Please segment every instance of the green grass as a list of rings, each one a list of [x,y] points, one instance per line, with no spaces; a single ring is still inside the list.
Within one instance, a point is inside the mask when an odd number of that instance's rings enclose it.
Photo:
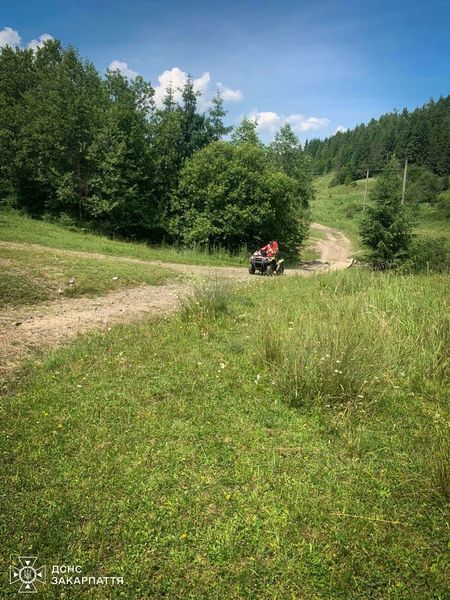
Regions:
[[[30,304],[59,297],[99,296],[113,290],[143,284],[156,285],[164,283],[168,278],[176,276],[174,272],[158,266],[123,262],[112,257],[104,260],[97,260],[90,258],[79,258],[46,248],[32,250],[0,247],[0,263],[2,267],[0,274],[0,306]],[[74,284],[69,284],[71,278],[75,278]]]
[[[40,564],[80,564],[85,574],[124,576],[125,587],[70,589],[47,585],[45,598],[60,598],[62,590],[72,598],[345,598],[447,598],[449,593],[448,444],[450,413],[446,396],[446,346],[450,337],[445,308],[447,279],[442,276],[383,276],[356,269],[314,278],[275,278],[259,286],[231,289],[218,283],[199,290],[178,317],[113,327],[111,331],[85,336],[22,374],[22,381],[2,400],[3,422],[0,449],[3,458],[2,545],[5,566],[11,553],[38,555]],[[3,579],[3,598],[15,597],[17,591]]]
[[[150,246],[143,243],[131,243],[109,239],[105,237],[86,232],[69,230],[59,225],[29,218],[14,212],[0,212],[0,240],[7,241],[40,244],[54,248],[106,254],[112,256],[137,258],[147,260],[159,260],[167,262],[194,264],[207,264],[220,266],[246,264],[248,260],[247,252],[243,250],[238,254],[232,256],[224,250],[218,249],[211,252],[207,252],[200,249],[178,249],[168,246]]]
[[[361,249],[361,242],[359,236],[359,225],[362,213],[365,184],[365,180],[359,180],[349,185],[341,185],[330,187],[330,184],[334,176],[334,172],[330,174],[315,178],[316,197],[312,204],[312,217],[313,221],[335,228],[344,232],[350,239],[356,251]],[[368,189],[368,203],[369,201],[369,196],[375,180],[370,177]]]
[[[302,249],[300,257],[302,261],[311,261],[320,259],[320,252],[316,249],[315,245],[318,240],[326,239],[324,232],[318,229],[311,227],[309,236],[303,249]]]

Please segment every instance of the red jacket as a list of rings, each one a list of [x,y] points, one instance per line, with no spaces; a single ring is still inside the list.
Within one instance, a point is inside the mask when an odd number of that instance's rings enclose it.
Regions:
[[[274,242],[269,243],[260,250],[265,251],[266,251],[267,256],[272,257],[276,256],[276,255],[278,251],[278,244],[276,241],[272,241]]]

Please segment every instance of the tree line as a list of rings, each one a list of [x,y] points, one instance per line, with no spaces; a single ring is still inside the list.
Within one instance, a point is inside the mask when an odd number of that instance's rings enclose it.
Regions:
[[[333,136],[324,140],[314,139],[306,142],[304,150],[314,161],[314,173],[320,175],[336,170],[335,183],[347,183],[353,180],[365,177],[368,168],[373,175],[379,173],[386,165],[393,154],[402,160],[408,158],[410,163],[439,177],[441,186],[447,187],[450,170],[450,96],[442,97],[437,101],[431,100],[425,105],[410,112],[406,109],[385,114],[378,119],[373,119],[367,124],[362,124],[347,132],[338,132]]]
[[[155,105],[155,89],[140,76],[130,80],[118,71],[108,71],[104,77],[71,46],[64,48],[58,40],[49,40],[36,50],[4,47],[0,51],[0,201],[4,205],[25,211],[33,216],[79,224],[112,235],[158,243],[199,244],[209,247],[219,245],[232,250],[244,244],[253,245],[276,237],[288,253],[295,253],[304,240],[308,226],[308,206],[313,194],[311,160],[303,153],[299,140],[289,126],[284,126],[269,146],[263,145],[257,135],[255,123],[245,120],[233,132],[223,124],[226,113],[219,91],[212,99],[206,112],[199,111],[198,96],[192,78],[188,77],[177,102],[178,90],[169,87],[161,106]]]

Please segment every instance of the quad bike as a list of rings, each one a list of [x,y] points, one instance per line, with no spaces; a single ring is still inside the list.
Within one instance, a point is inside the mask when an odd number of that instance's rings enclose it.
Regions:
[[[261,275],[265,275],[270,276],[274,274],[281,275],[284,273],[284,259],[278,259],[272,256],[267,256],[265,251],[258,250],[250,257],[249,274],[253,275],[257,271],[259,271]]]

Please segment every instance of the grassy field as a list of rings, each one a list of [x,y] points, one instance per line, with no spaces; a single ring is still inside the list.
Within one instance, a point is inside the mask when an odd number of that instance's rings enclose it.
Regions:
[[[106,260],[96,260],[65,255],[59,251],[43,247],[39,249],[28,249],[0,247],[0,307],[11,305],[24,305],[62,297],[98,296],[113,290],[142,284],[157,285],[177,276],[174,272],[157,266],[123,262],[112,257]]]
[[[12,212],[0,212],[0,240],[14,242],[32,243],[60,249],[100,253],[120,257],[128,257],[149,260],[159,260],[167,262],[194,264],[208,264],[220,266],[246,264],[248,260],[247,252],[243,251],[237,255],[231,255],[225,251],[218,249],[212,252],[208,252],[197,249],[177,249],[169,246],[157,247],[150,246],[143,243],[130,243],[108,239],[103,236],[85,232],[69,230],[59,225],[37,220]]]
[[[217,283],[199,291],[176,318],[146,321],[79,338],[75,343],[52,354],[43,365],[25,368],[20,384],[2,401],[2,490],[2,564],[7,564],[11,553],[38,555],[40,564],[80,564],[85,575],[123,576],[126,585],[101,589],[46,585],[45,597],[98,598],[289,598],[358,599],[363,598],[448,599],[450,471],[448,467],[450,414],[446,386],[449,327],[445,309],[447,279],[442,276],[382,276],[356,269],[309,279],[269,279],[261,286],[233,288]],[[3,598],[16,597],[17,591],[2,578]]]

